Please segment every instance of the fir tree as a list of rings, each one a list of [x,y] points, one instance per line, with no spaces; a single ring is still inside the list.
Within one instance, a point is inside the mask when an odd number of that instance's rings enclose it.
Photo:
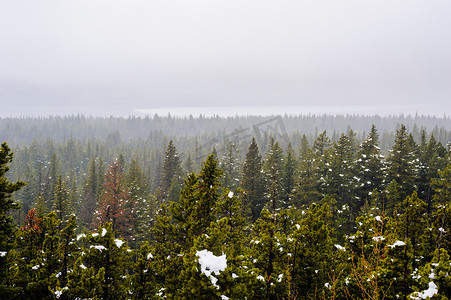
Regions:
[[[69,199],[69,192],[67,187],[65,183],[62,178],[59,174],[57,184],[55,188],[54,195],[54,202],[52,206],[52,210],[56,213],[57,218],[63,222],[67,221],[71,214],[71,209]]]
[[[384,173],[385,169],[383,161],[383,157],[380,152],[379,143],[379,135],[374,125],[372,125],[371,130],[367,138],[361,145],[357,155],[356,168],[356,209],[360,208],[370,196],[374,189],[378,189],[380,192],[382,186]]]
[[[294,185],[291,194],[292,202],[296,207],[300,207],[304,205],[308,207],[312,202],[316,202],[320,200],[323,196],[319,190],[319,178],[317,170],[317,164],[313,150],[309,146],[307,140],[304,135],[301,146],[300,159],[298,168],[296,169]]]
[[[84,183],[82,201],[79,208],[79,215],[82,225],[88,228],[90,228],[93,221],[94,212],[97,206],[98,198],[98,191],[99,177],[97,173],[98,172],[95,159],[91,157],[89,164],[87,176]]]
[[[283,174],[283,161],[284,157],[282,149],[280,148],[279,143],[272,140],[271,147],[266,156],[263,168],[265,179],[266,187],[266,191],[265,195],[267,200],[268,207],[272,214],[275,214],[277,210],[284,208],[287,206],[283,201],[283,196],[285,192],[283,188],[282,176]]]
[[[133,215],[132,220],[133,218],[132,234],[138,242],[141,242],[148,238],[150,234],[151,219],[155,210],[154,205],[149,193],[148,181],[140,166],[136,160],[132,160],[127,177],[127,188],[130,194],[129,209]]]
[[[163,199],[167,199],[171,188],[174,184],[178,184],[180,189],[181,177],[182,171],[179,157],[176,149],[171,139],[168,145],[166,151],[162,169],[161,174],[161,180],[159,188]]]
[[[388,182],[395,180],[397,183],[399,193],[402,199],[411,194],[414,190],[415,178],[417,171],[418,163],[416,159],[415,153],[405,125],[401,125],[400,129],[396,131],[395,143],[392,148],[387,159],[388,164],[387,173]]]
[[[6,143],[2,143],[0,149],[0,297],[7,296],[7,290],[6,283],[7,273],[9,268],[9,264],[7,259],[9,251],[12,249],[14,241],[14,234],[15,230],[14,219],[8,214],[15,209],[19,209],[19,204],[15,202],[12,197],[13,193],[19,190],[25,183],[20,181],[13,183],[7,180],[6,174],[9,170],[8,164],[12,162],[13,158],[13,154],[10,150]]]
[[[239,159],[238,155],[239,155],[237,146],[232,142],[226,143],[226,153],[221,158],[221,168],[224,172],[224,176],[222,178],[222,186],[229,188],[231,190],[235,191],[238,185],[240,165],[238,159]]]
[[[264,179],[262,175],[262,160],[257,144],[253,138],[248,150],[243,167],[241,182],[241,186],[244,190],[243,207],[244,205],[245,216],[252,220],[256,220],[260,216],[260,212],[264,204]]]
[[[295,176],[295,172],[297,168],[297,163],[291,143],[289,142],[287,152],[284,159],[283,170],[283,174],[282,179],[284,195],[283,197],[284,207],[287,207],[291,202],[290,195],[293,189],[294,185]]]
[[[122,299],[126,297],[129,288],[128,267],[128,261],[132,253],[128,251],[127,243],[120,239],[116,238],[111,222],[97,228],[99,232],[91,234],[87,237],[90,244],[90,248],[84,250],[83,263],[87,268],[94,267],[94,276],[102,274],[103,280],[100,293],[95,296],[101,299]]]

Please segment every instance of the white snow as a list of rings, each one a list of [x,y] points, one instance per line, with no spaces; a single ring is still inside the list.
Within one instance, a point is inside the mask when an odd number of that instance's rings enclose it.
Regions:
[[[102,227],[102,231],[101,235],[102,237],[105,236],[106,232],[107,234],[107,229],[103,228]]]
[[[414,298],[411,299],[427,299],[428,297],[431,298],[436,294],[438,293],[438,291],[437,287],[434,282],[430,281],[428,285],[428,289],[421,292],[416,292]]]
[[[390,245],[391,248],[393,248],[397,246],[404,246],[405,244],[405,242],[397,240],[393,245]]]
[[[380,242],[384,240],[385,238],[382,236],[379,236],[371,238],[376,242]]]
[[[229,191],[228,196],[230,198],[232,198],[234,195],[235,194],[231,191]]]
[[[443,233],[447,233],[446,232],[441,226],[438,230]]]
[[[335,247],[339,250],[346,251],[345,247],[342,246],[338,244],[335,244]]]
[[[36,265],[31,268],[34,270],[40,269],[38,268],[41,266],[38,265]]]
[[[260,276],[257,276],[257,280],[258,279],[262,281],[265,281],[264,277],[262,275],[258,275]]]
[[[226,255],[224,254],[220,256],[216,256],[211,252],[205,249],[206,250],[197,251],[195,255],[199,257],[199,263],[201,266],[201,272],[210,278],[211,282],[215,287],[220,288],[216,285],[217,279],[211,273],[218,275],[223,271],[224,271],[227,266],[227,262]]]
[[[376,221],[381,222],[382,222],[382,220],[380,216],[377,216],[375,217]]]
[[[94,233],[93,232],[92,237],[96,237],[100,234],[97,233]]]
[[[77,240],[77,241],[81,239],[82,238],[86,237],[86,235],[84,234],[79,234],[79,236],[78,234],[76,238]]]
[[[80,264],[80,268],[85,269],[86,269],[86,266],[84,264]]]
[[[6,256],[7,252],[5,251],[0,251],[0,257],[2,257]]]
[[[117,247],[120,248],[124,243],[124,241],[117,239],[114,240],[114,241]]]
[[[148,260],[152,258],[153,258],[152,252],[151,254],[150,252],[147,256],[147,258]]]
[[[224,296],[226,295],[221,295],[221,300],[227,300],[230,298],[226,296]]]
[[[100,251],[107,249],[102,245],[91,245],[90,248],[94,248]]]

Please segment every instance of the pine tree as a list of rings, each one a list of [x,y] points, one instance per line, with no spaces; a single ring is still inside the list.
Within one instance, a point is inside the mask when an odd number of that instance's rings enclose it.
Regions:
[[[290,242],[288,251],[292,254],[289,262],[291,267],[290,274],[292,278],[292,284],[291,293],[296,297],[305,297],[301,299],[307,299],[315,295],[319,295],[329,280],[329,274],[334,270],[333,259],[333,242],[331,237],[332,233],[332,212],[328,203],[322,205],[316,204],[312,204],[307,211],[305,217],[298,221],[293,232],[289,237]]]
[[[295,174],[297,167],[297,163],[291,143],[289,142],[287,152],[284,159],[283,174],[282,178],[284,195],[283,197],[284,207],[287,207],[291,202],[290,195],[292,191],[294,186]]]
[[[451,249],[451,218],[450,220],[451,212],[451,207],[450,203],[451,195],[451,165],[449,165],[443,170],[438,172],[438,178],[433,178],[431,184],[434,191],[433,199],[434,205],[431,217],[433,225],[431,229],[433,235],[434,247],[438,252],[439,257],[440,255],[440,248]]]
[[[67,286],[68,280],[68,275],[70,268],[71,268],[75,258],[77,256],[79,248],[75,242],[76,235],[75,231],[77,227],[76,221],[76,217],[72,216],[67,222],[66,227],[61,230],[60,235],[59,253],[60,257],[60,266],[59,264],[61,274],[58,278],[59,283],[59,287],[63,288]]]
[[[104,225],[107,223],[111,222],[113,231],[118,231],[119,235],[129,240],[133,239],[130,229],[133,219],[132,211],[131,207],[134,207],[134,203],[130,204],[131,199],[126,184],[124,169],[117,158],[109,167],[105,176],[104,193],[102,196],[97,213],[97,220],[98,224]]]
[[[133,215],[132,220],[133,218],[132,234],[135,239],[139,242],[146,240],[150,234],[151,221],[155,210],[153,200],[150,196],[149,191],[148,181],[144,173],[136,160],[132,160],[127,177],[127,186],[130,196],[129,205],[134,204],[134,207],[130,205],[129,209]],[[130,244],[133,248],[134,243]]]
[[[46,205],[47,209],[51,209],[52,206],[54,202],[54,193],[58,178],[59,170],[59,162],[56,154],[54,152],[51,157],[45,177],[43,183],[43,187],[42,194],[45,200]]]
[[[221,168],[224,172],[224,176],[222,178],[222,186],[229,188],[231,190],[235,191],[238,186],[239,174],[240,165],[238,159],[239,159],[238,155],[239,155],[237,146],[232,142],[226,143],[226,153],[221,158]]]
[[[181,176],[182,172],[180,160],[176,149],[171,139],[168,145],[166,152],[161,173],[161,180],[159,188],[163,199],[167,199],[171,188],[174,188],[174,185],[178,185],[178,188],[180,188],[181,180]]]
[[[71,215],[72,209],[70,206],[69,197],[69,192],[67,187],[65,183],[62,178],[59,174],[57,184],[55,188],[54,195],[54,202],[52,206],[52,210],[56,213],[57,218],[63,222],[67,221]]]
[[[403,199],[412,193],[415,187],[415,178],[418,166],[412,143],[407,132],[407,129],[405,125],[401,125],[400,129],[396,131],[395,143],[392,148],[387,159],[388,164],[387,173],[388,182],[395,180],[398,186],[398,190],[402,199]]]
[[[412,292],[412,287],[414,282],[413,273],[419,266],[425,255],[425,249],[422,249],[423,236],[426,228],[424,228],[425,219],[426,205],[421,199],[419,199],[415,191],[411,196],[406,197],[402,204],[402,214],[395,213],[393,218],[387,226],[390,230],[389,234],[393,235],[393,240],[399,241],[400,247],[394,246],[389,249],[388,255],[390,259],[385,260],[385,267],[387,270],[387,278],[396,278],[397,283],[390,291],[390,297],[405,297]]]
[[[317,138],[314,142],[312,149],[314,154],[315,165],[316,171],[316,175],[319,179],[318,191],[324,195],[326,194],[327,182],[327,176],[330,168],[331,156],[332,158],[331,151],[331,146],[332,144],[328,136],[326,131],[323,131]]]
[[[94,158],[91,158],[89,164],[87,176],[84,183],[82,201],[79,208],[79,215],[81,222],[82,226],[90,228],[93,222],[94,212],[97,206],[98,198],[98,191],[99,177],[97,171],[96,162]]]
[[[385,168],[383,160],[384,157],[381,155],[379,145],[379,135],[374,125],[372,125],[371,130],[367,138],[361,145],[357,155],[356,170],[356,209],[360,208],[370,196],[375,189],[382,191],[382,184],[384,180],[384,174]]]
[[[279,145],[279,143],[272,140],[271,143],[271,147],[266,156],[263,168],[265,178],[266,186],[266,191],[265,195],[267,202],[268,207],[272,214],[275,214],[277,210],[285,208],[287,206],[283,202],[283,196],[285,192],[283,188],[282,176],[283,174],[283,161],[284,157],[283,152]]]
[[[6,143],[2,143],[0,149],[0,297],[7,297],[8,293],[8,289],[6,286],[7,273],[9,268],[8,255],[13,246],[14,240],[15,227],[13,218],[9,214],[12,210],[19,209],[19,204],[15,202],[12,197],[14,192],[17,191],[26,184],[20,181],[14,183],[7,181],[6,174],[9,170],[8,164],[12,162],[13,158],[13,154],[10,150]]]
[[[15,293],[19,299],[24,298],[29,294],[30,294],[29,283],[35,282],[41,266],[42,259],[40,257],[43,246],[45,235],[44,227],[42,222],[42,218],[38,218],[35,209],[31,209],[25,217],[24,226],[18,230],[14,249],[15,264],[13,270],[12,286],[14,286],[16,291]]]
[[[246,217],[254,221],[259,217],[264,204],[264,179],[262,175],[262,159],[256,142],[254,138],[253,138],[248,150],[243,167],[241,182],[241,186],[244,190],[243,208],[245,212]]]
[[[87,238],[90,245],[89,248],[84,250],[85,254],[82,257],[82,264],[86,269],[80,270],[82,277],[88,273],[94,283],[96,278],[102,278],[101,285],[101,290],[98,290],[96,296],[100,299],[124,299],[129,291],[128,261],[133,253],[129,251],[128,244],[121,239],[115,238],[115,234],[111,222],[98,227],[97,233],[90,234]],[[91,284],[88,280],[86,283],[82,283],[82,285]]]
[[[295,180],[291,194],[292,202],[296,207],[309,206],[311,203],[319,201],[323,195],[319,191],[319,175],[317,171],[317,162],[315,158],[316,157],[313,151],[310,147],[304,134],[301,142],[300,159],[298,168],[296,169]]]

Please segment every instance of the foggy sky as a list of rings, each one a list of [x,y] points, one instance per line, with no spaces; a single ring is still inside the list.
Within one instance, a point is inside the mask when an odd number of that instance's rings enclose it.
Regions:
[[[347,1],[326,0],[322,1],[210,0],[128,0],[32,1],[0,1],[0,116],[23,114],[89,113],[96,114],[130,114],[136,109],[154,109],[197,106],[219,107],[230,106],[347,106],[362,105],[386,107],[390,113],[390,106],[426,106],[440,114],[451,112],[451,17],[451,0],[425,1],[409,0]]]

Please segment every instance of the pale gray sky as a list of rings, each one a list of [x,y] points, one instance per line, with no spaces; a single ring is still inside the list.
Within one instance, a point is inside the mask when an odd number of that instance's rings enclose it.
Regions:
[[[440,114],[450,113],[451,81],[451,0],[380,0],[376,1],[348,0],[301,1],[235,0],[132,0],[104,0],[50,1],[0,0],[0,116],[39,113],[59,113],[130,114],[135,109],[159,109],[169,107],[210,106],[263,106],[380,105],[390,111],[390,106],[426,106]]]

